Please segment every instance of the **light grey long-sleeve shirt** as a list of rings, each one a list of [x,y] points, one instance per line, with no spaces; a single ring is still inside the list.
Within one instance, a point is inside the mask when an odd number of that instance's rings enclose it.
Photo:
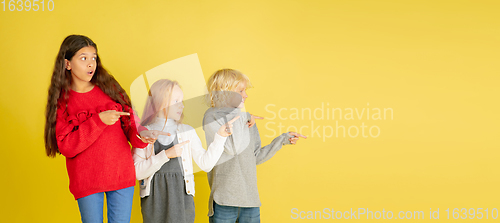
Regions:
[[[209,202],[209,216],[213,216],[213,201],[220,205],[243,207],[260,207],[261,205],[257,187],[257,182],[256,165],[260,164],[270,159],[283,145],[290,144],[288,139],[292,137],[288,134],[284,133],[274,139],[269,145],[262,147],[257,125],[250,128],[246,125],[251,117],[249,113],[243,112],[239,109],[231,108],[210,108],[205,112],[203,123],[207,144],[209,144],[214,140],[214,136],[218,129],[228,121],[239,115],[239,119],[233,123],[233,134],[226,139],[224,152],[215,167],[207,174],[211,192]]]

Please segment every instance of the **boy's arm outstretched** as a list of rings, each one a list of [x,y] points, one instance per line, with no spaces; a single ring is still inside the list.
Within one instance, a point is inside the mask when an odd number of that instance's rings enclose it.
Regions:
[[[263,163],[270,159],[278,151],[285,145],[291,144],[295,144],[299,137],[308,138],[300,134],[293,132],[284,133],[275,138],[270,144],[263,147],[261,147],[261,142],[259,133],[256,124],[250,128],[250,132],[251,136],[254,140],[255,144],[254,145],[254,152],[256,159],[256,164],[258,165]]]

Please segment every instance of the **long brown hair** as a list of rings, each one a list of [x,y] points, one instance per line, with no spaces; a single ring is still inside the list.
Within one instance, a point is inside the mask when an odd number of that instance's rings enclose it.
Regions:
[[[66,69],[65,59],[69,60],[82,48],[90,46],[94,47],[97,53],[97,46],[90,38],[82,35],[70,35],[65,38],[61,45],[55,61],[55,65],[53,71],[50,85],[48,91],[48,96],[46,110],[46,121],[44,134],[46,154],[50,157],[55,157],[58,153],[60,154],[57,143],[55,130],[57,115],[57,108],[66,109],[72,78],[71,71]],[[96,67],[95,73],[90,82],[97,86],[113,100],[121,104],[124,109],[126,104],[130,109],[131,105],[130,98],[111,74],[103,67],[98,54],[97,54]]]

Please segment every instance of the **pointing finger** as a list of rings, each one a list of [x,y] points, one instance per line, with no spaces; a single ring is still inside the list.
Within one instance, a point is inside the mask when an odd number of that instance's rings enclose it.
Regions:
[[[156,131],[154,132],[158,135],[163,135],[170,136],[171,134],[167,132],[160,131]]]
[[[305,136],[301,134],[294,132],[289,132],[289,136],[290,135],[297,137],[301,137],[305,139],[307,139],[307,136]]]
[[[255,115],[251,115],[256,119],[264,119],[264,117],[257,116]]]
[[[190,142],[190,140],[186,140],[188,141],[185,141],[176,145],[181,146],[182,146]]]

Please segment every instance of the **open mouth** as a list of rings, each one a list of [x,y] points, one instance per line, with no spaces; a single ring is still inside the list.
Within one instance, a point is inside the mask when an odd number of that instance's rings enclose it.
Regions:
[[[90,71],[89,70],[88,75],[93,75],[94,73],[94,71]]]

